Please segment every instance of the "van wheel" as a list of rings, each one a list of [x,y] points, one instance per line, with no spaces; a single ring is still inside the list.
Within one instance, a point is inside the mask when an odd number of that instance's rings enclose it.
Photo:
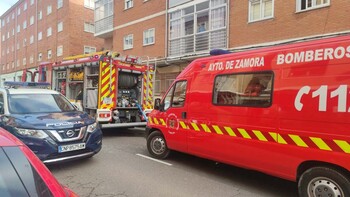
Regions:
[[[323,196],[342,197],[346,197],[350,196],[350,183],[348,178],[342,173],[338,171],[331,168],[325,167],[316,167],[309,169],[303,173],[299,180],[298,184],[299,194],[300,197],[314,197]]]
[[[154,157],[158,159],[163,159],[167,158],[170,152],[170,151],[167,146],[166,141],[164,137],[160,131],[154,131],[148,136],[147,141],[147,148],[150,154]]]

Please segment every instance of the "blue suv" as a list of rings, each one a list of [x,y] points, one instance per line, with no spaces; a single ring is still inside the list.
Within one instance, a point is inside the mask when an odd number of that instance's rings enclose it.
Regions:
[[[52,90],[35,88],[46,86],[42,83],[25,82],[23,83],[5,83],[6,88],[0,88],[0,126],[14,135],[22,141],[46,164],[55,163],[82,158],[91,157],[100,151],[102,146],[102,132],[100,127],[93,117],[91,117],[86,113],[78,110],[68,99],[58,92]]]

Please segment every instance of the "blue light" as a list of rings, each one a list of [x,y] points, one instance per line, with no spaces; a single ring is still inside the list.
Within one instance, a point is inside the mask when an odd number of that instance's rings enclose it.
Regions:
[[[13,88],[17,88],[21,87],[24,88],[28,88],[32,87],[33,88],[46,88],[46,89],[50,87],[50,83],[44,82],[17,82],[9,81],[5,81],[4,84],[5,87]]]

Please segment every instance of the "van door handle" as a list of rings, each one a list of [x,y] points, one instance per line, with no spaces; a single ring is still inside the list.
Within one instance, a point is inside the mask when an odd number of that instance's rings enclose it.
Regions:
[[[186,112],[182,112],[182,119],[186,119],[187,117],[187,113]]]

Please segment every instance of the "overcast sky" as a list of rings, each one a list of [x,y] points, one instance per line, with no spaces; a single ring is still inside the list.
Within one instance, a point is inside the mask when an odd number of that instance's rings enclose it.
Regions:
[[[15,4],[18,0],[0,0],[0,16],[2,16],[11,6]]]

